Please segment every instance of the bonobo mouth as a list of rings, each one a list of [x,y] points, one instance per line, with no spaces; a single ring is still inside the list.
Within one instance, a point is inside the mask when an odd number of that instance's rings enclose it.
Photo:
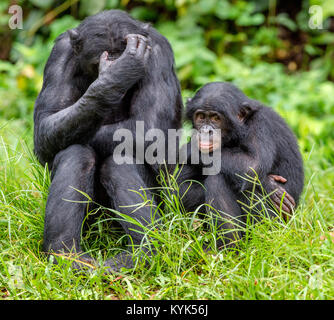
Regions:
[[[204,138],[199,135],[198,138],[198,146],[199,150],[203,153],[209,153],[213,151],[218,149],[220,146],[220,140],[213,136],[209,137],[204,137]]]

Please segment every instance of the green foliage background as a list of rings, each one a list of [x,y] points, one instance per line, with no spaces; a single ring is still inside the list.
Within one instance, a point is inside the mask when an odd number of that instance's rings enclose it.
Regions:
[[[27,233],[26,241],[31,239],[31,253],[39,250],[33,244],[41,240],[43,207],[46,195],[41,196],[36,190],[25,199],[24,192],[19,196],[27,202],[17,202],[16,194],[23,189],[39,190],[37,183],[42,181],[42,172],[30,171],[32,164],[29,155],[32,149],[33,112],[34,102],[42,85],[43,69],[56,37],[61,33],[78,25],[83,18],[105,9],[124,9],[135,18],[152,23],[170,42],[174,51],[177,73],[181,83],[184,99],[193,95],[200,86],[211,81],[232,81],[252,98],[257,99],[272,107],[284,117],[297,135],[305,163],[306,183],[301,214],[306,216],[300,236],[305,233],[305,239],[318,239],[321,233],[333,231],[334,209],[333,191],[334,185],[334,18],[334,2],[330,0],[305,0],[289,1],[267,0],[140,0],[136,1],[120,0],[31,0],[13,1],[5,0],[0,3],[0,224],[4,231],[0,244],[0,268],[3,279],[11,277],[9,265],[18,251],[7,246],[7,234],[11,235],[10,221],[25,221],[25,227],[18,232],[31,228],[37,233]],[[303,271],[296,276],[304,298],[333,298],[333,254],[323,272],[328,278],[323,291],[305,291]],[[7,8],[17,2],[24,10],[23,30],[9,30],[8,23],[11,16]],[[309,24],[309,8],[313,5],[320,5],[323,11],[323,29],[310,29]],[[257,295],[255,287],[236,290],[231,279],[231,297],[262,298],[267,296]],[[296,286],[292,282],[287,288],[275,290],[278,298],[286,297],[295,298],[300,293],[293,293]],[[20,286],[14,283],[10,292],[10,285],[2,284],[0,291],[13,295]],[[301,263],[307,274],[309,266],[318,263],[312,254],[310,260],[306,259]],[[133,283],[131,296],[140,298],[145,295],[141,285],[139,290]],[[235,273],[235,282],[240,286],[245,279]],[[188,289],[181,287],[184,293],[169,296],[175,298],[186,295]],[[167,282],[173,280],[164,274],[157,278]],[[26,257],[27,246],[20,246],[22,257]],[[281,255],[289,257],[291,247],[287,248]],[[207,294],[203,292],[204,297],[218,297],[213,293]],[[329,248],[326,255],[321,251],[322,260],[329,256]],[[330,241],[326,244],[333,253],[333,246]],[[37,297],[36,293],[27,293],[28,297]],[[117,292],[119,296],[124,296],[126,290]],[[199,297],[200,291],[189,297]],[[17,242],[23,235],[18,233]],[[290,242],[295,236],[289,234]],[[86,297],[95,297],[96,292]],[[283,278],[282,288],[287,280]],[[277,244],[278,251],[283,247]],[[31,218],[27,212],[33,213]],[[321,211],[321,219],[317,220]]]
[[[29,0],[31,1],[19,1],[24,13],[24,30],[11,30],[7,27],[10,15],[6,13],[12,1],[2,1],[0,5],[0,23],[1,55],[4,60],[0,60],[0,118],[18,121],[20,128],[31,129],[32,123],[31,118],[34,101],[41,87],[43,69],[55,38],[62,32],[77,25],[85,16],[94,14],[104,9],[125,9],[135,18],[151,22],[171,43],[174,51],[178,76],[181,82],[184,98],[191,96],[198,87],[210,81],[232,81],[249,95],[278,110],[289,122],[300,139],[302,149],[309,152],[314,144],[321,146],[326,140],[327,150],[322,150],[327,161],[333,165],[333,141],[334,133],[331,129],[334,123],[334,34],[333,20],[334,4],[329,0],[295,1],[289,5],[284,1],[266,0],[253,1],[203,0],[147,0],[141,1],[111,0],[51,1]],[[307,9],[314,4],[322,5],[324,21],[322,30],[309,28],[308,23],[310,16]]]

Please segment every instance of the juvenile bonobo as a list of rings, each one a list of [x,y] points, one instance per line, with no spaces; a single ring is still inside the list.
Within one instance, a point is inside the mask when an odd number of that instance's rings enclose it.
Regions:
[[[283,119],[270,108],[263,105],[257,101],[250,99],[231,83],[215,82],[203,86],[187,104],[186,117],[192,121],[193,126],[197,131],[197,150],[192,150],[187,144],[188,152],[199,152],[203,154],[209,154],[217,150],[220,161],[219,173],[214,175],[203,175],[201,162],[197,165],[185,164],[182,168],[178,181],[182,183],[181,191],[184,205],[187,210],[192,211],[200,205],[206,203],[210,204],[221,215],[214,221],[222,229],[235,229],[239,226],[245,226],[246,216],[241,204],[248,204],[248,197],[254,186],[253,181],[242,179],[247,175],[254,177],[254,169],[266,193],[271,194],[270,198],[277,209],[281,207],[281,200],[283,196],[282,207],[283,215],[292,213],[302,191],[304,178],[302,158],[295,137]],[[242,232],[227,232],[224,239],[220,239],[217,243],[218,247],[225,245],[233,245],[233,240],[240,239]],[[256,201],[265,197],[260,186],[256,186],[255,192],[259,197]],[[269,215],[274,215],[271,206],[267,201],[266,205]],[[199,181],[202,185],[193,183],[189,189],[189,179]],[[262,206],[257,205],[258,211]]]
[[[142,202],[142,198],[132,190],[154,186],[159,169],[157,165],[149,165],[144,161],[137,164],[136,147],[140,144],[145,150],[150,143],[135,140],[136,121],[144,121],[144,131],[140,133],[142,137],[149,128],[157,128],[166,133],[169,128],[180,128],[182,102],[179,83],[174,71],[174,58],[172,50],[167,40],[148,24],[137,21],[124,12],[116,10],[109,10],[87,18],[75,29],[69,30],[58,37],[45,67],[43,87],[36,101],[34,115],[34,136],[35,152],[42,165],[48,163],[51,173],[51,183],[45,211],[45,222],[43,251],[65,254],[70,253],[78,253],[82,261],[94,263],[93,259],[87,254],[82,254],[80,243],[80,233],[87,207],[87,199],[81,192],[88,194],[94,201],[113,208],[135,219],[145,226],[152,222],[151,208],[144,206],[138,208],[133,206]],[[127,163],[119,164],[113,157],[113,152],[118,142],[114,140],[114,133],[119,129],[129,129],[133,136],[133,154]],[[131,253],[124,253],[105,262],[111,270],[118,270],[124,266],[130,269],[133,265]],[[132,243],[138,245],[143,239],[142,229],[131,223],[120,221],[122,227],[132,239]],[[80,267],[80,263],[73,263],[73,267]]]

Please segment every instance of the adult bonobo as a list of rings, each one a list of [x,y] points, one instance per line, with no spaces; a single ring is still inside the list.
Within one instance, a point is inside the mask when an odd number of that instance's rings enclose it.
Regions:
[[[210,204],[220,214],[214,218],[214,222],[222,229],[236,229],[236,226],[244,226],[247,222],[246,213],[243,209],[250,205],[249,198],[255,186],[249,176],[254,177],[255,171],[262,185],[255,188],[255,202],[264,197],[262,187],[269,194],[274,205],[278,210],[282,206],[284,217],[286,213],[291,213],[302,192],[304,176],[302,160],[295,137],[283,119],[271,109],[254,100],[250,99],[231,83],[215,82],[203,86],[187,104],[187,118],[192,121],[193,127],[197,130],[195,147],[191,148],[188,143],[188,158],[194,151],[208,156],[216,151],[216,159],[212,156],[212,163],[216,160],[219,164],[217,174],[207,175],[203,174],[203,162],[196,165],[185,164],[178,179],[182,183],[181,192],[186,209],[192,211],[200,205],[206,203]],[[220,239],[217,243],[218,247],[225,245],[233,245],[234,240],[241,238],[242,232],[230,232],[226,230],[225,239]],[[264,211],[260,204],[254,207],[258,210],[251,210],[251,216],[257,216]],[[269,216],[274,214],[270,201],[264,201]],[[190,188],[190,179],[197,180],[203,184],[205,189],[201,185],[193,183]],[[247,179],[241,178],[248,175]]]
[[[109,10],[87,18],[75,29],[69,30],[58,37],[45,67],[43,87],[36,101],[34,116],[34,134],[35,152],[39,160],[43,165],[47,163],[51,169],[51,183],[45,211],[45,222],[43,250],[47,252],[66,253],[80,253],[80,259],[94,264],[93,259],[87,254],[82,253],[80,245],[80,232],[87,206],[85,197],[78,190],[87,194],[95,201],[106,198],[114,208],[145,225],[152,223],[151,210],[147,205],[134,209],[133,205],[143,201],[139,194],[130,191],[154,185],[158,166],[136,161],[138,147],[146,148],[148,143],[135,140],[136,121],[144,121],[141,137],[151,128],[157,128],[166,133],[169,128],[180,128],[182,102],[180,92],[179,83],[174,71],[174,58],[172,50],[167,40],[149,25],[135,20],[122,11]],[[113,151],[117,143],[113,139],[114,132],[120,128],[129,130],[133,135],[133,160],[118,165],[113,157]],[[130,253],[123,253],[105,263],[112,270],[119,270],[122,266],[129,267],[133,265]],[[123,228],[132,238],[132,243],[139,244],[143,237],[141,228],[130,223],[121,222]],[[79,263],[73,263],[73,267],[80,267]]]

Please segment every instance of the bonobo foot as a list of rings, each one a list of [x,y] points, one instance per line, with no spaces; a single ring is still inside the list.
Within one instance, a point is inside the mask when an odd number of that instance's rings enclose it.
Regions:
[[[119,272],[120,272],[122,268],[131,269],[135,268],[134,267],[133,256],[130,252],[122,252],[114,257],[107,260],[104,264],[106,268],[106,273]]]
[[[120,272],[122,268],[130,269],[134,269],[137,258],[140,264],[144,263],[146,267],[149,267],[150,263],[149,258],[153,256],[152,255],[156,254],[155,250],[153,250],[143,249],[140,256],[135,256],[129,251],[125,251],[119,254],[114,257],[109,259],[104,263],[104,267],[106,267],[106,274],[116,272]]]

